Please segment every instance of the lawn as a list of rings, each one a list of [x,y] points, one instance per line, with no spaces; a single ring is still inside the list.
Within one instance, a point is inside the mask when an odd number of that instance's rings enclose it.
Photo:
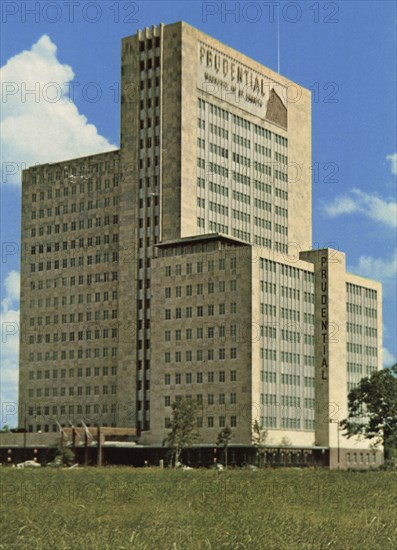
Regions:
[[[70,470],[43,469],[19,470],[2,467],[0,471],[1,522],[0,545],[1,549],[102,550],[136,549],[143,550],[238,550],[278,550],[289,549],[304,550],[395,549],[397,545],[397,499],[396,474],[392,472],[335,472],[317,469],[287,469],[252,471],[236,470],[219,472],[207,470],[176,471],[155,469],[107,468],[89,468]]]

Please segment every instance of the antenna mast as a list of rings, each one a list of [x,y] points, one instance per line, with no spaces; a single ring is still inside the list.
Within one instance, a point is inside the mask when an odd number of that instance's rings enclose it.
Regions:
[[[278,64],[277,62],[278,70],[279,75],[280,73],[280,28],[279,9],[279,4],[277,4],[277,56]]]

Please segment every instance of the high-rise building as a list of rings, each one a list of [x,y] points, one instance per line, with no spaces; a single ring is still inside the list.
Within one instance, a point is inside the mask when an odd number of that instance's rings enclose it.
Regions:
[[[22,202],[20,425],[31,431],[55,431],[67,423],[137,428],[141,443],[160,447],[169,428],[172,402],[183,396],[203,404],[197,421],[201,434],[198,446],[213,445],[222,426],[231,426],[234,447],[250,449],[255,419],[268,431],[268,446],[297,452],[327,452],[332,466],[379,461],[380,452],[370,452],[367,442],[343,437],[339,423],[347,414],[347,392],[364,376],[381,367],[382,325],[380,284],[346,272],[344,253],[326,247],[311,251],[312,231],[311,198],[311,92],[185,23],[181,22],[146,29],[122,41],[120,150],[31,168],[23,173]]]

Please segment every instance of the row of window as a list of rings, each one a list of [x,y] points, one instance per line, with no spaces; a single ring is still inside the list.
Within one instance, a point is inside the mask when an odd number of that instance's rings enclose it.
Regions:
[[[77,240],[72,239],[71,241],[53,242],[49,242],[41,244],[31,245],[31,255],[40,254],[58,252],[62,250],[62,252],[69,250],[73,250],[77,248],[82,248],[88,250],[88,248],[95,246],[107,245],[111,243],[115,244],[119,242],[119,236],[117,232],[113,234],[99,235],[95,237],[88,237],[87,239],[81,238]]]
[[[226,292],[226,281],[219,281],[216,285],[217,292]],[[196,295],[204,295],[204,284],[199,282],[196,286]],[[231,291],[237,291],[237,280],[230,280],[227,288]],[[207,293],[212,295],[215,291],[215,283],[210,281],[207,285]],[[186,285],[185,289],[186,293],[186,296],[193,296],[193,285]],[[165,298],[167,299],[172,297],[172,288],[167,286],[164,290],[165,294]],[[182,286],[176,286],[174,290],[175,290],[175,297],[182,297]]]
[[[59,323],[65,324],[78,322],[80,323],[84,322],[84,315],[83,311],[78,313],[70,313],[68,316],[65,312],[60,315],[56,314],[52,316],[47,314],[44,319],[44,326],[49,326],[57,328]],[[111,319],[117,319],[118,312],[116,308],[110,311],[107,309],[101,309],[94,312],[94,317],[92,311],[87,311],[85,314],[86,321],[93,321],[91,320],[99,321]],[[40,322],[38,317],[37,320],[37,325],[43,325],[43,317],[40,317]],[[51,302],[51,298],[45,298],[47,308]],[[42,304],[43,300],[39,298],[38,303],[39,308]],[[30,326],[36,325],[34,320],[30,322]],[[37,337],[43,336],[41,334]],[[31,319],[35,319],[33,316]]]
[[[103,384],[101,388],[99,385],[91,386],[76,386],[63,387],[41,388],[28,388],[28,398],[55,397],[67,397],[79,396],[117,395],[117,386],[113,384],[109,386]]]
[[[184,274],[189,275],[193,273],[193,263],[186,263],[184,272],[182,269],[182,264],[177,264],[174,266],[169,265],[165,267],[165,276],[169,277],[173,274],[177,276],[184,275]],[[220,258],[217,265],[217,269],[222,270],[226,270],[226,258]],[[204,269],[204,262],[201,261],[196,263],[195,270],[196,273],[203,273]],[[237,257],[233,257],[229,259],[228,266],[231,269],[236,269],[237,265]],[[215,260],[209,260],[207,263],[207,271],[212,272],[216,269]]]
[[[70,224],[67,222],[62,224],[48,225],[46,227],[46,234],[51,235],[52,233],[57,234],[64,233],[69,231],[74,231],[93,228],[95,227],[97,228],[102,226],[102,220],[103,222],[103,226],[115,225],[119,223],[119,218],[117,214],[112,216],[106,216],[102,219],[103,218],[86,218],[75,221],[70,222]],[[45,234],[44,233],[45,225],[38,227],[38,233],[36,227],[31,228],[31,237],[41,236]]]
[[[353,323],[351,322],[347,322],[347,332],[354,334],[359,334],[357,335],[365,334],[365,336],[373,337],[376,338],[377,336],[377,329],[375,328],[366,326],[364,327],[360,324]]]
[[[260,403],[266,405],[272,405],[290,407],[301,407],[301,398],[298,396],[285,395],[277,396],[276,394],[260,393]],[[314,408],[314,399],[310,398],[305,398],[305,408]]]
[[[228,234],[229,231],[228,226],[224,225],[220,223],[209,220],[209,228],[211,232],[215,232],[219,233]],[[204,228],[205,226],[205,222],[204,218],[198,218],[198,227],[200,227]]]
[[[280,274],[295,279],[300,280],[301,274],[303,272],[303,277],[305,282],[314,282],[314,274],[299,269],[288,265],[278,263],[267,259],[262,258],[260,259],[261,265],[261,269],[270,272],[276,273],[279,271]]]
[[[282,307],[281,310],[281,318],[296,321],[300,321],[300,311]],[[276,316],[277,312],[277,306],[272,304],[260,303],[260,313],[270,316]]]
[[[276,223],[274,227],[275,227],[275,231],[276,233],[280,233],[281,235],[288,236],[288,227],[286,226],[281,225]]]
[[[216,213],[220,214],[224,216],[228,216],[229,212],[229,208],[228,207],[217,202],[209,201],[209,210]],[[205,207],[205,200],[199,198],[198,201],[199,202],[198,206]]]
[[[73,342],[77,340],[80,341],[84,340],[101,339],[105,339],[110,338],[114,339],[118,338],[118,328],[106,329],[108,328],[102,330],[98,329],[94,330],[79,331],[75,332],[73,331],[68,333],[64,332],[60,333],[61,338],[59,338],[59,333],[57,332],[53,333],[52,338],[52,343],[63,342]],[[37,343],[51,343],[51,334],[48,333],[44,335],[37,335],[37,338],[33,335],[29,335],[29,344],[31,345]],[[84,331],[85,333],[85,338],[84,337]]]
[[[277,187],[275,187],[275,195],[276,197],[284,200],[288,200],[288,192]]]
[[[377,298],[377,291],[359,286],[351,283],[346,283],[346,288],[348,293],[356,296],[360,296],[364,295],[367,299],[368,298],[376,300]]]
[[[184,383],[189,384],[193,383],[193,373],[185,373],[184,378],[182,383],[182,373],[175,373],[172,378],[171,374],[165,374],[164,381],[165,385],[171,385],[173,377],[173,383],[178,385]],[[204,372],[195,372],[195,383],[204,383]],[[208,371],[206,378],[206,382],[211,383],[215,383],[215,375],[214,371]],[[237,382],[237,371],[232,369],[229,373],[229,378],[230,382]],[[218,375],[219,379],[219,382],[226,382],[226,371],[219,371]]]
[[[193,318],[193,306],[187,306],[184,310],[184,315],[181,308],[176,308],[175,310],[174,317],[172,317],[172,312],[170,308],[166,308],[164,314],[165,321],[166,320],[188,318]],[[210,304],[206,306],[208,316],[215,316],[215,304]],[[204,317],[204,306],[196,306],[196,317]],[[226,314],[226,304],[218,304],[218,312],[220,316]],[[237,314],[237,303],[235,302],[230,303],[229,312],[231,314]]]
[[[226,403],[233,404],[237,404],[237,395],[234,391],[227,396],[225,393],[220,393],[216,396],[212,393],[205,395],[206,399],[204,400],[203,394],[198,394],[195,396],[195,400],[198,405],[203,405],[205,401],[209,405],[213,405],[217,403],[221,405],[225,405]],[[171,406],[173,401],[172,402],[171,396],[168,395],[164,397],[164,405],[167,407]],[[177,395],[173,399],[177,402],[182,397]],[[190,396],[186,396],[187,401],[193,398]]]
[[[198,349],[195,353],[195,361],[215,360],[215,350],[213,349],[201,350],[203,349]],[[220,360],[233,359],[237,359],[237,348],[230,348],[227,358],[226,348],[218,348],[217,358]],[[193,362],[193,350],[186,350],[184,356],[184,360],[187,362]],[[182,352],[177,350],[174,354],[174,363],[182,363]],[[171,352],[167,351],[164,354],[164,362],[167,364],[171,363],[172,357]]]
[[[363,311],[362,305],[357,304],[353,303],[347,302],[346,306],[348,314],[349,313],[354,313],[352,314],[362,315]],[[364,315],[371,318],[376,319],[377,317],[377,311],[375,308],[365,307],[364,310]]]
[[[87,359],[96,358],[94,359],[100,358],[117,357],[117,347],[107,348],[97,348],[92,349],[86,348],[83,352],[82,348],[77,350],[77,359],[83,359],[83,354],[85,351],[85,358]],[[67,354],[66,350],[62,350],[59,354],[58,351],[38,352],[36,354],[30,351],[28,358],[29,362],[35,362],[35,354],[36,356],[36,362],[49,361],[56,361],[60,359],[63,361],[67,360]],[[74,359],[74,350],[69,350],[69,359]]]
[[[346,455],[346,462],[349,464],[354,463],[352,464],[357,464],[358,462],[357,457],[358,459],[358,453],[356,452],[350,453],[352,452],[347,452]],[[372,456],[372,463],[375,464],[376,462],[376,453],[365,453],[365,460],[367,464],[369,464],[371,460],[371,454]],[[359,456],[359,463],[362,464],[364,463],[364,453],[360,451]]]
[[[209,184],[209,188],[210,192],[216,193],[227,197],[229,196],[229,191],[228,187],[210,181]],[[204,183],[203,188],[206,187]]]
[[[226,129],[213,123],[209,123],[209,131],[219,137],[228,140],[229,136],[229,131]]]
[[[80,257],[78,258],[74,258],[59,260],[54,260],[53,263],[50,259],[46,262],[30,263],[30,273],[38,272],[63,269],[67,269],[69,267],[80,267],[84,266],[84,257]],[[95,259],[93,256],[87,256],[86,261],[87,265],[109,264],[111,262],[118,262],[119,258],[118,252],[113,252],[112,254],[108,253],[100,254],[95,255]],[[118,281],[118,272],[106,272],[104,273],[95,273],[95,283],[114,281]],[[73,286],[77,284],[84,284],[84,276],[80,275],[79,277],[74,276],[70,278],[70,286]],[[93,280],[93,275],[91,274],[86,276],[87,280],[87,284],[92,284]],[[68,286],[63,284],[62,286]]]
[[[377,357],[378,353],[378,351],[377,347],[369,346],[364,346],[360,344],[355,343],[347,342],[347,351],[353,353],[361,354],[364,352],[367,356],[376,357]]]
[[[209,428],[214,428],[216,425],[216,417],[212,416],[207,416],[207,421],[206,426]],[[227,417],[222,415],[218,417],[218,427],[225,427],[226,425]],[[237,427],[237,416],[231,415],[229,419],[229,426],[233,428],[233,427]],[[196,417],[196,428],[203,428],[204,426],[203,417]],[[164,426],[167,430],[171,428],[171,417],[166,417],[164,421]]]
[[[77,188],[80,194],[96,192],[100,192],[103,190],[108,190],[112,187],[118,187],[119,182],[119,178],[118,174],[114,174],[111,180],[107,175],[102,181],[100,178],[96,179],[95,184],[91,179],[87,182],[81,182],[77,185],[68,181],[66,186],[62,188],[54,188],[47,189],[46,193],[43,191],[31,194],[31,201],[33,202],[49,200],[53,201],[53,198],[64,198],[77,195]],[[68,178],[68,174],[67,170],[62,176],[62,171],[58,170],[55,172],[49,172],[44,176],[39,176],[46,179],[46,186],[49,186],[54,179],[57,180]],[[98,169],[97,165],[92,165],[87,168],[87,172],[95,173],[95,166],[98,173]],[[31,183],[36,184],[38,175],[33,175],[31,178]],[[80,174],[84,175],[85,169],[83,165],[80,169]],[[72,168],[72,173],[77,171],[77,169]],[[75,173],[74,177],[78,177]]]
[[[254,219],[254,225],[261,228],[271,230],[272,226],[272,225],[271,221],[262,217],[255,216]],[[271,245],[271,239],[267,239],[269,243],[269,248]],[[258,244],[260,243],[255,243]],[[267,245],[262,245],[265,246]]]
[[[79,404],[59,405],[47,405],[43,406],[39,405],[35,407],[29,407],[28,412],[29,416],[36,416],[36,420],[40,421],[38,417],[47,418],[51,416],[58,418],[67,414],[76,422],[73,415],[82,415],[84,410],[86,414],[109,414],[109,403],[94,403],[92,404],[87,404],[84,406]],[[115,404],[110,404],[110,411],[112,414],[117,412],[117,405]],[[88,423],[88,418],[84,420]],[[77,421],[81,420],[80,416]],[[38,425],[36,429],[40,429]]]
[[[106,366],[104,367],[86,367],[84,370],[82,366],[77,368],[71,367],[69,369],[63,368],[59,370],[55,369],[51,371],[47,369],[43,371],[41,369],[29,371],[29,380],[51,379],[58,379],[58,374],[60,379],[73,378],[77,375],[79,378],[84,376],[87,378],[102,376],[117,375],[117,366],[112,366],[110,367]],[[70,358],[74,358],[74,355]]]
[[[351,373],[357,373],[361,374],[363,371],[363,366],[360,364],[355,363],[347,362],[347,371]]]
[[[225,325],[220,325],[206,326],[206,330],[204,330],[204,327],[196,327],[196,335],[197,339],[202,339],[205,337],[209,339],[214,338],[216,333],[219,339],[224,339],[228,334],[232,341],[236,341],[238,334],[238,326],[235,324],[231,324],[227,330]],[[192,340],[193,333],[193,329],[189,328],[185,328],[185,340]],[[175,341],[182,341],[182,329],[175,329]],[[170,342],[172,339],[172,334],[171,330],[166,330],[164,333],[164,337],[165,341]],[[245,333],[244,329],[239,336],[243,337],[244,339]]]
[[[118,206],[120,197],[116,196],[111,197],[105,197],[104,199],[88,200],[86,204],[84,201],[79,203],[78,208],[76,203],[68,204],[63,204],[62,206],[50,207],[46,209],[41,209],[37,211],[32,211],[32,219],[50,217],[64,215],[71,213],[84,212],[90,210],[107,208],[113,206]]]
[[[69,323],[82,322],[84,321],[84,313],[80,312],[76,313],[70,313],[68,317],[66,313],[60,316],[56,314],[52,316],[52,322],[50,314],[44,317],[30,317],[30,326],[33,327],[37,324],[38,327],[43,325],[48,326],[57,327],[60,322],[63,324]],[[94,317],[92,311],[88,311],[85,315],[86,321],[91,321],[95,319],[95,321],[114,319],[117,319],[118,313],[117,309],[110,310],[101,310],[94,311]],[[46,300],[46,305],[48,308],[48,303],[51,303],[51,297]],[[42,300],[38,300],[39,304]]]
[[[301,429],[301,418],[285,418],[281,418],[281,423],[280,427],[290,429]],[[261,419],[261,428],[278,428],[278,421],[276,416],[262,416]],[[304,419],[304,430],[314,430],[315,426],[315,421],[310,419]]]
[[[55,433],[59,431],[59,427],[58,424],[53,424],[51,425],[47,424],[41,425],[43,424],[38,424],[34,426],[30,423],[27,428],[30,433],[35,431],[41,433],[42,431],[46,432],[51,432]],[[100,425],[104,427],[110,426],[107,422],[103,422],[101,421]],[[82,406],[81,408],[81,412],[78,412],[80,420],[82,413]],[[111,423],[111,427],[116,427],[116,423]],[[93,425],[98,426],[98,422]],[[116,408],[115,406],[114,412],[116,412]],[[89,410],[87,414],[91,413]],[[88,422],[87,418],[84,419]],[[73,416],[70,418],[73,419]],[[91,411],[91,406],[90,409]]]
[[[58,297],[54,297],[52,303],[50,298],[46,298],[45,303],[45,307],[51,307],[52,304],[54,307],[69,305],[88,303],[97,303],[102,301],[106,302],[111,300],[115,302],[118,298],[118,290],[113,290],[112,292],[106,291],[102,293],[98,292],[86,294],[85,301],[83,294],[67,296]],[[31,299],[30,303],[30,307],[32,308],[36,307],[36,299]],[[62,278],[62,286],[66,286],[67,282],[67,278]],[[43,300],[38,298],[37,303],[43,304]],[[34,326],[34,320],[33,323],[29,326]],[[51,303],[49,306],[49,301]]]
[[[272,188],[271,185],[262,181],[255,179],[254,180],[254,188],[259,191],[265,192],[269,194],[273,193],[272,192]],[[277,195],[277,189],[279,188],[275,188],[276,192],[276,197]]]
[[[282,136],[275,133],[236,115],[232,115],[232,120],[235,125],[246,130],[251,130],[251,126],[254,131],[258,136],[266,138],[267,140],[271,140],[273,135],[275,143],[284,147],[288,147],[288,140]],[[229,120],[229,113],[226,111],[198,97],[198,107],[205,112],[205,107],[207,102],[210,114],[214,115],[224,120]],[[223,135],[217,134],[221,137],[227,137]],[[212,132],[216,134],[216,131]]]
[[[281,376],[280,380],[282,384],[300,385],[300,375],[294,375],[286,373],[278,373],[275,371],[270,371],[260,370],[260,381],[268,383],[277,383],[278,377],[277,375]],[[303,379],[305,387],[314,387],[314,377],[304,376]]]

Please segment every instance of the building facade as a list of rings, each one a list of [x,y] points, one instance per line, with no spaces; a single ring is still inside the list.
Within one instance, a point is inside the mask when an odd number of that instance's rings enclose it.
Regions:
[[[181,21],[144,30],[122,41],[120,150],[28,169],[23,173],[22,210],[20,404],[19,425],[30,431],[57,431],[59,423],[136,429],[143,445],[161,446],[169,427],[172,404],[179,396],[197,400],[203,408],[197,420],[201,436],[198,445],[213,445],[222,426],[233,428],[232,445],[250,448],[254,420],[267,430],[269,446],[328,450],[331,466],[344,467],[354,462],[379,460],[380,452],[371,452],[366,442],[344,438],[338,423],[347,415],[347,393],[362,377],[381,367],[381,285],[345,272],[345,254],[331,249],[311,250],[311,92]]]

